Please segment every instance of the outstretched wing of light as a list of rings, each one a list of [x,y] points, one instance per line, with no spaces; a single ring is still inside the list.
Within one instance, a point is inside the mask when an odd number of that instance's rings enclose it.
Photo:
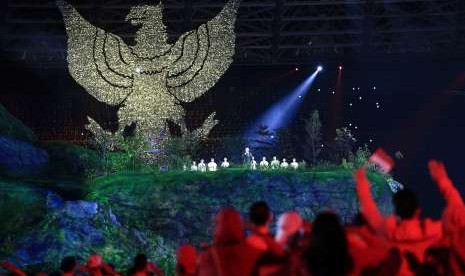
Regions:
[[[121,38],[94,26],[84,19],[74,7],[64,1],[58,1],[57,3],[63,16],[68,36],[68,56],[69,70],[74,79],[82,86],[94,97],[98,100],[111,105],[116,105],[121,103],[132,91],[134,69],[134,59],[128,47]]]
[[[167,86],[169,92],[183,102],[190,102],[194,100],[210,89],[219,79],[229,67],[233,60],[235,44],[235,22],[240,0],[230,0],[218,15],[210,21],[200,26],[197,30],[191,31],[181,36],[176,43],[171,51],[173,59],[172,64],[168,67]]]

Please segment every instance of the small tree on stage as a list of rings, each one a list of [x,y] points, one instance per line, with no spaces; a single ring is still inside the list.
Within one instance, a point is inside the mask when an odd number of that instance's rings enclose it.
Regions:
[[[314,110],[310,116],[308,120],[305,121],[305,132],[306,134],[304,144],[304,153],[305,159],[315,165],[320,154],[322,149],[321,144],[322,139],[321,128],[321,123],[318,110]]]
[[[343,127],[345,128],[340,128],[336,129],[336,136],[334,142],[334,155],[336,155],[332,158],[337,162],[341,162],[342,159],[351,160],[353,159],[353,151],[357,140],[355,138],[352,134],[350,130],[350,129]]]

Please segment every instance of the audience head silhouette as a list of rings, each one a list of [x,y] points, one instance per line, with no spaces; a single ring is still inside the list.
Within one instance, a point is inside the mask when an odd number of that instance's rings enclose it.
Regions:
[[[77,266],[77,263],[75,257],[71,256],[67,256],[62,259],[60,267],[63,272],[66,273],[73,273]]]
[[[307,265],[307,267],[312,276],[338,276],[345,275],[350,272],[353,266],[353,262],[348,250],[348,244],[344,228],[340,222],[336,214],[326,212],[318,215],[312,226],[312,230],[310,238],[310,245],[304,255],[304,261]]]
[[[268,224],[272,218],[272,215],[269,207],[267,203],[263,201],[259,201],[252,204],[249,211],[249,218],[250,222],[256,226],[264,226]]]
[[[418,201],[416,196],[414,192],[409,189],[403,189],[394,194],[393,198],[393,202],[395,207],[396,214],[402,219],[411,219],[415,217],[419,212]]]

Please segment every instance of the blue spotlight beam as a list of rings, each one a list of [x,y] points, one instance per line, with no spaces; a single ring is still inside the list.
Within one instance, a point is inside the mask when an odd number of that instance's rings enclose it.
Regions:
[[[300,85],[289,94],[269,108],[264,114],[260,116],[258,120],[250,127],[246,133],[246,139],[250,141],[254,140],[256,137],[256,132],[258,128],[262,125],[266,125],[269,129],[273,131],[286,126],[293,120],[304,97],[306,96],[319,72],[323,70],[322,66],[318,66],[317,70],[300,84]]]

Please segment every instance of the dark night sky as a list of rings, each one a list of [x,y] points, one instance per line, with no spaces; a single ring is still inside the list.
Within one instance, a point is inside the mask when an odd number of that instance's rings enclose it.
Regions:
[[[440,215],[442,200],[435,186],[429,179],[426,164],[428,159],[433,157],[444,160],[456,185],[465,193],[465,171],[462,167],[465,154],[465,60],[434,60],[434,56],[427,60],[410,60],[407,55],[403,61],[358,62],[354,60],[344,63],[343,88],[343,113],[332,114],[331,105],[335,96],[330,93],[335,87],[338,64],[323,64],[325,69],[316,81],[309,95],[304,99],[293,127],[295,133],[299,133],[300,122],[315,108],[321,111],[324,125],[328,126],[332,116],[340,116],[340,121],[359,126],[354,132],[361,143],[368,143],[369,139],[374,139],[370,147],[382,146],[392,154],[400,150],[406,157],[398,162],[394,174],[399,181],[414,189],[418,193],[425,213],[436,217]],[[13,60],[2,54],[1,76],[3,86],[0,91],[0,102],[32,128],[39,131],[62,131],[65,127],[72,126],[82,130],[87,114],[97,118],[102,122],[115,120],[115,111],[96,101],[74,82],[65,68],[57,69],[28,68],[24,66],[25,61]],[[286,74],[294,69],[290,66],[241,67],[233,66],[211,92],[187,107],[191,110],[197,111],[205,116],[214,110],[222,122],[214,134],[218,136],[224,133],[239,133],[244,126],[255,119],[268,107],[287,93],[313,71],[320,61],[316,58],[297,72]],[[380,109],[376,109],[375,102],[380,102]],[[325,133],[331,133],[334,129],[325,129]],[[463,91],[453,95],[449,91]],[[353,92],[352,87],[361,89]],[[352,101],[353,107],[348,106]]]

